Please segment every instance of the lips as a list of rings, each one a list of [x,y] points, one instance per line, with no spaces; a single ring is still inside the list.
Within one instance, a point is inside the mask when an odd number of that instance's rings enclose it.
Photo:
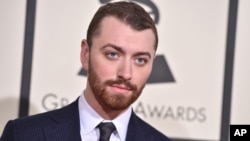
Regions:
[[[122,85],[114,84],[115,85],[111,85],[110,87],[112,90],[113,91],[117,93],[119,93],[126,94],[130,92],[132,90],[130,88],[125,86],[126,85]]]
[[[114,92],[112,93],[123,94],[130,94],[132,91],[133,93],[137,91],[137,89],[136,85],[132,84],[131,83],[131,82],[121,79],[116,79],[118,80],[108,80],[104,82],[104,85],[108,87],[110,91]]]
[[[124,85],[123,85],[116,84],[112,85],[112,87],[116,87],[122,89],[130,90],[130,88]]]

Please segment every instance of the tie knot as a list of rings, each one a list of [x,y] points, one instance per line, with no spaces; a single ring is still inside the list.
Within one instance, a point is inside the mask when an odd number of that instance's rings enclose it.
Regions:
[[[100,132],[100,137],[99,141],[109,141],[109,139],[113,131],[115,131],[116,128],[115,127],[113,123],[111,122],[101,122],[97,127],[99,128]]]

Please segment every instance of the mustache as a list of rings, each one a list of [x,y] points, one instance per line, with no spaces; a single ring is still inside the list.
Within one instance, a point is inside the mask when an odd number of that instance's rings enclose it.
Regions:
[[[122,79],[119,79],[115,80],[108,80],[103,83],[106,85],[112,85],[116,84],[119,85],[123,85],[129,89],[129,90],[133,91],[137,91],[137,86],[133,84],[128,81]]]

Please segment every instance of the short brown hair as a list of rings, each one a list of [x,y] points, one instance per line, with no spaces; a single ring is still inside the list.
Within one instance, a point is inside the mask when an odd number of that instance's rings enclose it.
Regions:
[[[147,29],[152,29],[152,30],[155,35],[155,50],[157,49],[158,43],[158,36],[156,27],[154,22],[150,16],[142,7],[137,4],[132,2],[128,2],[120,1],[121,2],[117,2],[109,3],[105,5],[101,6],[95,14],[91,21],[87,31],[87,42],[90,48],[92,45],[92,40],[93,36],[95,36],[99,34],[100,30],[100,24],[103,18],[109,16],[114,16],[127,24],[132,28],[138,31],[144,30]]]

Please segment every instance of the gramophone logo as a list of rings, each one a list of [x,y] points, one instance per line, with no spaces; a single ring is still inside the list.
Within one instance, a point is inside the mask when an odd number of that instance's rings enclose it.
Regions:
[[[175,80],[169,67],[167,63],[166,59],[164,55],[157,55],[154,62],[153,67],[153,69],[147,83],[160,83],[175,82]],[[150,0],[131,0],[143,6],[149,7],[149,10],[147,11],[151,16],[156,24],[158,24],[160,19],[160,14],[157,6]],[[86,76],[87,74],[85,70],[83,69],[82,68],[79,72],[79,75]],[[113,0],[99,0],[101,4],[104,4],[108,2],[110,2]]]

